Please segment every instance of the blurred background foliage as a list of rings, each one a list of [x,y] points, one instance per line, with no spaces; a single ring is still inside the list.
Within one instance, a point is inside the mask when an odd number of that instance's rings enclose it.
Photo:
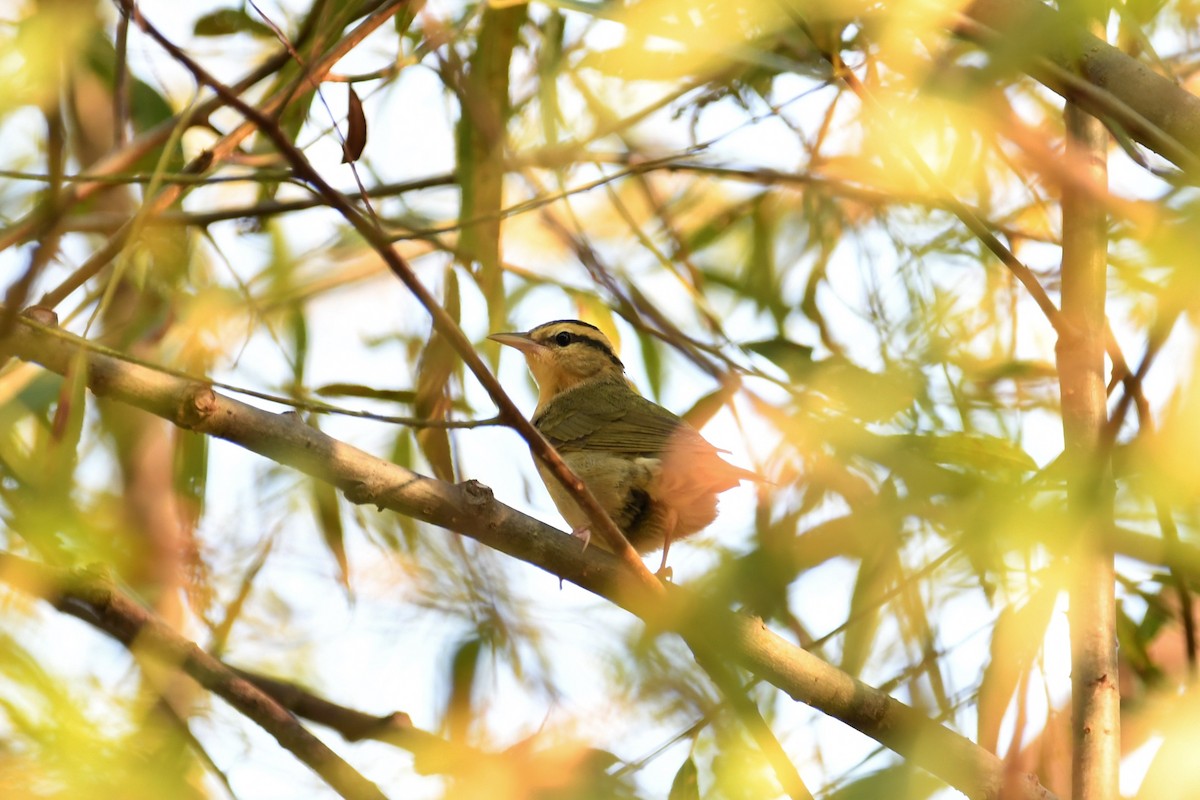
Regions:
[[[589,320],[612,336],[638,385],[774,483],[730,492],[712,529],[671,551],[675,575],[716,607],[744,609],[795,642],[1066,791],[1069,700],[1061,553],[1078,527],[1066,512],[1053,330],[1042,309],[963,218],[966,209],[1058,300],[1062,188],[1076,173],[1063,156],[1062,100],[1022,73],[1048,29],[988,51],[960,36],[957,3],[685,2],[317,2],[139,3],[141,13],[208,70],[270,113],[324,175],[372,213],[524,407],[533,409],[531,380],[484,336],[567,316]],[[10,360],[0,373],[0,541],[7,552],[59,566],[100,568],[193,641],[237,666],[302,684],[324,698],[380,716],[403,709],[417,729],[475,756],[436,759],[411,744],[330,742],[386,791],[405,797],[777,797],[782,791],[761,752],[682,645],[567,584],[450,533],[348,503],[325,484],[85,392],[79,371],[65,378]],[[142,361],[264,393],[329,433],[441,480],[482,479],[506,502],[561,527],[515,433],[494,426],[494,408],[424,312],[357,235],[294,176],[264,136],[239,134],[240,116],[212,105],[187,72],[105,2],[11,0],[0,7],[0,273],[7,313],[35,302],[55,306],[65,327]],[[1108,316],[1116,348],[1109,404],[1124,414],[1112,425],[1127,792],[1154,797],[1195,796],[1195,573],[1147,554],[1146,542],[1197,545],[1200,499],[1195,267],[1198,196],[1193,180],[1117,132],[1111,150],[1110,231]],[[330,791],[227,706],[53,609],[8,588],[0,593],[0,791],[10,797],[267,797]],[[814,794],[830,798],[947,796],[945,786],[873,742],[764,685],[748,690]],[[1112,42],[1156,71],[1192,88],[1200,61],[1196,3],[1131,1],[1111,11]],[[330,405],[378,418],[326,413]],[[310,76],[333,53],[333,71]]]

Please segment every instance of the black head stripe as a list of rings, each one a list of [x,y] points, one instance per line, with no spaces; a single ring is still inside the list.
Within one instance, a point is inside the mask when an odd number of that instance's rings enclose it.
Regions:
[[[539,329],[543,329],[561,324],[569,324],[584,327],[602,333],[598,327],[582,321],[573,319],[562,319],[544,323],[536,327]]]
[[[599,350],[606,354],[611,361],[620,368],[624,369],[623,364],[617,356],[613,352],[610,346],[604,342],[590,337],[577,334],[573,336],[573,341]]]
[[[564,331],[560,330],[556,331],[556,327],[565,325],[593,331],[600,335],[598,339],[577,330],[565,330],[571,336],[571,344],[578,343],[599,350],[607,356],[612,363],[623,370],[624,366],[620,359],[616,356],[601,330],[595,326],[579,320],[563,319],[545,323],[536,327],[532,332],[537,334],[537,338],[546,341],[552,340],[551,332],[556,336]]]

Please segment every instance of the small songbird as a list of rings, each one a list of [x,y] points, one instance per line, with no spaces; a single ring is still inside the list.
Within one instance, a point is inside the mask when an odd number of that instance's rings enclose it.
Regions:
[[[759,475],[723,461],[718,450],[680,417],[640,395],[628,378],[607,337],[595,326],[576,320],[559,320],[542,324],[525,333],[496,333],[488,338],[522,351],[540,391],[532,422],[582,480],[639,554],[663,548],[662,573],[670,543],[707,527],[717,516],[717,495],[745,480],[763,481]],[[587,516],[547,468],[539,463],[537,468],[557,508],[586,546],[590,536]]]

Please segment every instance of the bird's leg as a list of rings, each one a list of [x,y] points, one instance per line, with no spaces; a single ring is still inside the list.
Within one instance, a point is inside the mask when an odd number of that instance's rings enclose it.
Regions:
[[[667,559],[673,532],[678,519],[678,515],[676,511],[668,508],[664,522],[663,531],[663,550],[662,559],[658,571],[654,574],[661,579],[669,581],[671,579],[673,572],[667,565]]]
[[[571,536],[582,540],[583,544],[583,551],[586,551],[590,542],[591,534],[589,525],[578,526],[572,529]]]
[[[666,566],[667,556],[669,550],[670,540],[670,536],[664,536],[663,554],[659,569],[655,572],[655,576],[665,581],[670,581],[673,575],[673,570]]]
[[[581,539],[583,543],[583,550],[580,552],[586,552],[590,541],[591,535],[589,526],[586,525],[573,528],[571,535],[574,538]],[[560,577],[560,591],[562,590],[564,578]]]

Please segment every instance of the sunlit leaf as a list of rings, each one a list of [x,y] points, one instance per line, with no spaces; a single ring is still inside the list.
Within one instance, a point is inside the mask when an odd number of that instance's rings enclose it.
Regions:
[[[1137,797],[1148,799],[1162,797],[1185,798],[1200,792],[1200,766],[1193,757],[1200,742],[1200,734],[1190,722],[1200,710],[1200,701],[1194,687],[1181,696],[1173,698],[1161,711],[1157,720],[1162,742],[1149,766]]]
[[[776,4],[761,2],[737,4],[706,3],[702,8],[675,0],[643,0],[625,8],[619,18],[626,31],[625,42],[620,46],[604,52],[580,65],[596,68],[627,79],[671,80],[720,68],[747,60],[767,64],[770,59],[762,54],[742,48],[744,43],[769,34],[790,22],[785,9]]]
[[[1045,633],[1063,586],[1056,580],[1051,580],[1035,589],[1024,603],[1004,607],[993,630],[990,651],[990,660],[984,671],[979,690],[977,733],[979,744],[990,752],[999,752],[999,739],[1000,727],[1020,681],[1030,675],[1035,666],[1035,659],[1042,649]],[[1024,702],[1024,698],[1016,698],[1016,703]]]

